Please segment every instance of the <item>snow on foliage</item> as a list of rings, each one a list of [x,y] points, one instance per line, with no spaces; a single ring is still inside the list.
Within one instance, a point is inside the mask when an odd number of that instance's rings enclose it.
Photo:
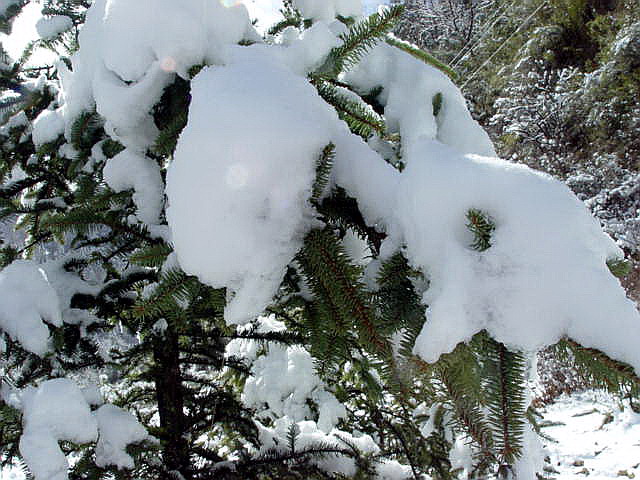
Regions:
[[[33,124],[33,132],[32,136],[34,144],[37,147],[56,140],[60,134],[64,131],[64,121],[59,112],[51,110],[45,110],[36,118]]]
[[[55,291],[49,282],[43,270],[36,264],[30,261],[20,260],[14,262],[0,272],[0,327],[16,341],[20,342],[25,349],[40,356],[44,356],[49,349],[50,334],[44,321],[56,326],[62,326],[62,319],[59,300]]]
[[[133,198],[137,208],[137,217],[146,224],[158,224],[164,201],[164,186],[158,164],[154,161],[129,149],[125,150],[107,161],[103,171],[104,180],[114,191],[118,192],[133,188],[135,192]]]
[[[633,303],[627,299],[617,279],[609,272],[606,261],[624,256],[611,239],[603,234],[598,223],[564,184],[527,167],[486,157],[462,156],[439,143],[423,140],[407,151],[408,167],[402,174],[391,237],[399,244],[404,244],[409,260],[427,274],[431,283],[423,298],[429,319],[416,343],[416,352],[430,363],[480,330],[487,329],[493,338],[515,349],[533,351],[555,342],[566,335],[586,345],[615,353],[618,358],[640,367],[640,360],[635,353],[637,340],[627,333],[636,329],[638,314]],[[489,215],[495,225],[490,248],[481,254],[469,247],[473,241],[467,230],[465,213],[475,207]],[[611,333],[612,321],[619,327]]]
[[[465,99],[460,91],[444,73],[389,45],[382,44],[373,49],[354,70],[345,75],[347,82],[362,92],[367,92],[379,86],[383,87],[380,100],[385,106],[385,118],[390,129],[400,133],[404,149],[421,138],[435,139],[450,146],[463,153],[472,153],[487,156],[496,156],[495,151],[489,136],[472,118],[467,108]],[[436,97],[439,93],[440,106],[436,106]]]
[[[318,406],[317,427],[327,434],[335,427],[340,419],[346,417],[346,409],[325,386],[316,373],[313,357],[301,346],[292,346],[270,345],[263,355],[257,356],[259,344],[254,340],[237,339],[229,343],[226,348],[226,355],[239,358],[251,364],[251,375],[247,378],[242,395],[243,404],[260,412],[261,407],[266,404],[268,408],[262,413],[273,419],[285,417],[294,422],[312,419],[313,415],[308,403],[312,401]],[[284,331],[287,327],[272,316],[259,318],[259,332]]]
[[[228,304],[225,316],[230,323],[246,323],[261,313],[277,291],[288,264],[301,247],[304,234],[312,224],[312,210],[307,202],[315,176],[316,159],[331,140],[331,128],[335,116],[303,77],[296,75],[283,65],[262,45],[234,50],[233,60],[224,67],[205,68],[192,82],[192,99],[188,125],[182,133],[167,178],[168,209],[167,214],[180,264],[186,272],[198,275],[201,280],[215,287],[229,286],[234,295]],[[190,213],[196,204],[204,210],[206,221],[194,222]]]
[[[97,440],[97,425],[88,405],[76,383],[68,379],[55,379],[43,382],[38,388],[29,387],[21,392],[24,432],[20,440],[20,452],[37,480],[67,480],[67,459],[58,445],[59,441],[71,441],[77,443],[87,443]]]
[[[135,466],[133,459],[126,451],[127,445],[144,441],[150,437],[145,429],[132,414],[113,405],[108,404],[100,407],[95,413],[99,432],[99,436],[96,448],[96,465],[102,467],[114,465],[121,469],[131,469]]]
[[[70,17],[63,15],[52,15],[54,16],[44,17],[38,20],[36,27],[38,34],[43,40],[49,40],[54,38],[61,33],[67,31],[73,26],[73,22]]]
[[[385,227],[389,236],[382,248],[390,254],[403,247],[411,263],[426,274],[431,286],[423,295],[428,319],[414,351],[430,362],[485,328],[496,338],[514,349],[533,351],[568,335],[588,346],[599,348],[639,368],[634,337],[627,334],[637,326],[638,313],[607,268],[607,260],[624,256],[564,184],[530,169],[500,160],[464,154],[495,154],[487,135],[472,119],[459,92],[443,73],[387,46],[379,46],[345,79],[364,92],[381,84],[389,128],[398,130],[403,139],[403,160],[409,166],[401,173],[385,167],[382,158],[345,130],[301,79],[280,66],[280,60],[261,45],[236,51],[225,67],[203,71],[195,80],[189,122],[180,140],[168,180],[169,220],[181,266],[214,287],[229,286],[235,295],[228,304],[227,319],[230,323],[243,322],[260,313],[276,293],[286,267],[301,244],[301,235],[310,227],[308,194],[313,178],[313,163],[322,145],[334,141],[337,155],[333,181],[355,196],[369,223]],[[495,223],[491,249],[483,253],[473,252],[465,213],[474,208],[485,212]],[[193,205],[207,205],[209,222],[192,222],[188,214]],[[289,104],[302,105],[308,123],[288,108]],[[435,113],[433,99],[439,92],[441,105]],[[420,93],[407,96],[412,85]],[[244,117],[244,130],[235,129]]]
[[[370,435],[363,434],[359,436],[335,429],[328,433],[321,431],[315,422],[310,421],[292,422],[288,417],[282,417],[274,422],[273,427],[267,427],[259,424],[259,432],[263,452],[280,444],[286,444],[288,435],[293,424],[296,433],[296,448],[303,449],[309,445],[325,444],[337,449],[345,450],[354,447],[359,451],[365,454],[376,455],[380,450]],[[323,458],[312,461],[326,472],[342,474],[349,479],[357,473],[357,466],[355,460],[338,454],[329,454]],[[410,467],[394,461],[382,460],[376,466],[377,477],[381,480],[399,480],[407,478],[411,472]]]
[[[20,452],[36,480],[67,480],[68,461],[57,442],[66,441],[82,444],[97,441],[96,452],[96,465],[101,467],[113,465],[120,469],[125,468],[133,468],[133,458],[125,451],[128,445],[150,439],[146,430],[133,415],[113,405],[105,404],[92,413],[89,405],[101,403],[101,396],[94,385],[82,389],[72,380],[65,378],[43,381],[38,387],[27,387],[21,390],[12,389],[4,384],[2,390],[2,400],[23,412],[23,432],[19,443]]]
[[[515,350],[534,350],[569,336],[588,347],[596,347],[640,370],[637,330],[638,314],[605,263],[623,254],[565,185],[533,170],[498,159],[486,133],[473,120],[459,91],[442,72],[384,44],[369,51],[360,64],[338,80],[363,95],[381,86],[376,99],[383,107],[389,135],[402,138],[402,168],[394,168],[378,153],[383,138],[374,137],[367,143],[352,133],[306,78],[308,73],[322,64],[332,48],[340,43],[339,29],[322,21],[361,12],[359,0],[294,1],[305,17],[321,20],[303,34],[292,28],[280,44],[267,45],[258,41],[244,6],[227,7],[207,0],[95,0],[89,11],[70,70],[61,63],[62,108],[39,115],[34,127],[34,143],[48,143],[64,130],[68,138],[79,114],[95,109],[104,119],[107,133],[127,148],[106,162],[103,179],[115,192],[133,188],[138,219],[152,225],[161,221],[163,184],[158,164],[143,154],[159,134],[150,112],[176,75],[189,79],[191,67],[207,64],[192,80],[189,115],[167,174],[167,218],[180,268],[214,288],[226,287],[229,297],[224,316],[229,324],[245,324],[260,315],[278,293],[284,274],[303,244],[304,235],[318,224],[310,199],[320,153],[332,142],[336,155],[329,186],[340,186],[356,199],[366,221],[386,234],[381,250],[382,260],[401,250],[415,268],[424,274],[425,325],[413,351],[430,363],[482,329]],[[229,351],[248,355],[252,372],[244,387],[244,403],[253,407],[265,402],[276,418],[267,426],[258,423],[263,450],[285,444],[292,422],[298,426],[298,447],[321,442],[340,448],[351,445],[374,456],[380,450],[371,436],[345,433],[333,429],[346,412],[314,372],[313,358],[303,347],[272,347],[261,353],[255,345],[229,345]],[[97,465],[133,466],[125,445],[146,439],[144,428],[129,414],[109,404],[92,413],[79,388],[70,380],[56,378],[23,390],[19,396],[25,426],[19,449],[37,479],[65,480],[67,463],[57,441],[97,442]],[[49,332],[43,321],[62,326],[59,296],[40,268],[31,262],[17,261],[0,272],[0,327],[38,356],[48,352]],[[484,212],[494,225],[488,249],[477,252],[466,224],[471,208]],[[354,475],[356,463],[342,454],[316,460],[326,471]],[[389,461],[378,466],[380,478],[402,478],[410,468]],[[311,410],[309,400],[318,406],[316,421]],[[246,39],[257,41],[249,46],[236,44]],[[63,289],[67,308],[70,288]]]
[[[361,0],[326,0],[320,2],[316,0],[294,0],[295,7],[300,11],[304,18],[318,20],[331,21],[339,15],[346,17],[358,16],[362,14],[362,4]]]
[[[253,32],[246,9],[241,5],[228,8],[219,3],[202,0],[188,0],[177,3],[170,0],[142,0],[134,3],[124,0],[107,1],[99,0],[88,10],[86,21],[79,38],[81,49],[71,57],[72,71],[59,64],[65,99],[64,112],[70,121],[83,112],[94,108],[106,119],[106,128],[124,144],[142,151],[155,140],[158,133],[149,112],[176,73],[188,79],[188,69],[194,65],[224,61],[224,46],[239,41]],[[71,123],[67,123],[67,136],[70,136]]]

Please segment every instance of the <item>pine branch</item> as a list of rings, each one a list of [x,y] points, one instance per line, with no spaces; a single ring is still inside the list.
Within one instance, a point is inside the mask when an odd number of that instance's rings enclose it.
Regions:
[[[472,248],[480,252],[484,251],[491,247],[491,235],[495,229],[495,225],[492,219],[488,215],[477,209],[472,209],[468,211],[467,216],[468,222],[467,227],[474,235],[474,241],[471,245]]]
[[[379,323],[375,316],[375,312],[370,300],[370,296],[359,279],[360,273],[359,269],[351,264],[341,244],[333,234],[324,230],[312,230],[305,238],[304,246],[296,258],[302,267],[306,277],[311,284],[318,287],[318,293],[325,291],[332,304],[336,305],[340,315],[348,322],[354,321],[360,340],[373,352],[383,358],[388,358],[391,351],[390,346],[386,340],[379,335],[378,328]]]
[[[407,53],[429,65],[434,67],[441,71],[451,78],[454,81],[458,79],[458,75],[453,69],[430,54],[421,49],[415,45],[396,37],[392,34],[388,34],[385,41],[390,45],[395,47]]]
[[[399,330],[403,330],[400,346],[399,354],[406,359],[410,358],[417,338],[421,331],[425,321],[425,308],[422,304],[420,296],[415,290],[412,280],[422,277],[421,273],[414,270],[410,267],[406,258],[399,252],[383,262],[378,274],[377,281],[379,288],[376,294],[376,301],[381,316],[385,323],[383,332],[389,335]]]
[[[290,16],[285,18],[269,28],[266,33],[269,35],[276,35],[280,33],[287,28],[290,27],[300,28],[302,23],[302,19],[299,14],[296,16]]]
[[[357,200],[348,196],[346,192],[343,188],[338,187],[334,189],[329,197],[323,199],[321,203],[316,205],[316,209],[326,223],[331,226],[345,231],[350,228],[361,238],[367,241],[374,255],[378,255],[382,242],[387,235],[367,225],[362,214],[359,210]]]
[[[329,143],[323,150],[316,162],[316,174],[314,183],[312,188],[311,203],[317,203],[325,192],[328,184],[335,157],[335,146],[333,143]]]
[[[525,360],[522,354],[509,351],[504,345],[491,339],[486,333],[483,337],[481,353],[485,366],[486,381],[485,386],[487,397],[488,420],[492,426],[497,457],[503,465],[512,465],[522,452],[522,437],[524,429],[525,413]]]
[[[310,76],[311,83],[316,87],[319,94],[325,101],[333,106],[336,110],[340,119],[346,122],[352,132],[366,139],[376,133],[380,136],[384,136],[386,129],[386,125],[384,119],[365,103],[354,100],[354,98],[360,98],[342,92],[334,85],[330,82],[318,76]]]
[[[393,27],[401,15],[404,9],[403,5],[394,5],[384,10],[380,13],[374,13],[364,20],[356,24],[345,34],[340,35],[343,44],[332,49],[327,59],[317,72],[321,77],[336,78],[340,73],[348,70],[357,64],[367,52],[377,44]]]
[[[593,383],[596,386],[617,394],[625,393],[637,397],[640,393],[640,378],[631,366],[625,363],[614,360],[598,349],[584,347],[574,340],[566,337],[557,344],[558,353],[568,359],[570,358]]]
[[[167,257],[173,250],[171,246],[165,243],[159,243],[159,244],[146,247],[138,250],[129,257],[131,263],[141,266],[158,268],[162,266],[166,260]]]

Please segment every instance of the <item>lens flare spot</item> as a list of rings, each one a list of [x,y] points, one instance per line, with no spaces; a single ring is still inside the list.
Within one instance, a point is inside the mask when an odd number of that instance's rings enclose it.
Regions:
[[[242,188],[247,185],[249,177],[249,171],[246,166],[237,163],[228,167],[225,178],[227,183],[231,188],[238,189]]]
[[[161,60],[160,65],[160,66],[163,71],[171,73],[176,71],[177,64],[175,59],[171,57],[166,57]]]
[[[226,7],[229,8],[237,6],[241,4],[242,4],[242,0],[220,0],[221,4]]]

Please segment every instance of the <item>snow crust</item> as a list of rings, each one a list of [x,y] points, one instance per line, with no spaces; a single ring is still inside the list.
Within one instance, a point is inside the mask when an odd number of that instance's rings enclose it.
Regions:
[[[0,327],[14,340],[19,342],[27,350],[40,356],[45,355],[49,349],[50,338],[49,331],[44,321],[56,326],[62,326],[61,306],[55,291],[49,282],[44,271],[36,264],[30,261],[19,260],[12,263],[0,272]]]
[[[61,33],[68,30],[73,26],[73,22],[70,17],[63,15],[53,15],[39,19],[36,24],[36,28],[39,36],[44,40],[49,40],[54,38]]]
[[[119,154],[108,160],[103,170],[103,178],[110,188],[117,192],[134,189],[133,200],[137,207],[137,216],[142,222],[153,225],[159,223],[164,201],[164,185],[157,162],[130,149],[126,149]]]

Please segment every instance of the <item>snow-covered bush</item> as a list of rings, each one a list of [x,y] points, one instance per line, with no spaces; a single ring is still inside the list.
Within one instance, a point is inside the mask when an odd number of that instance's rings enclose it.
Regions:
[[[8,71],[12,82],[30,89],[32,97],[1,129],[1,217],[23,234],[6,238],[2,251],[0,327],[2,331],[2,459],[22,458],[37,479],[96,478],[439,478],[534,475],[542,457],[527,415],[533,354],[544,346],[559,343],[593,372],[623,389],[637,390],[639,314],[613,274],[623,270],[623,253],[564,184],[524,166],[497,159],[491,140],[470,115],[459,89],[416,48],[386,36],[403,9],[395,5],[363,19],[359,0],[286,2],[283,21],[261,36],[241,3],[200,0],[97,0],[79,16],[74,14],[82,2],[70,2],[69,19],[85,18],[74,53],[57,64],[55,77],[30,85],[19,65]]]

